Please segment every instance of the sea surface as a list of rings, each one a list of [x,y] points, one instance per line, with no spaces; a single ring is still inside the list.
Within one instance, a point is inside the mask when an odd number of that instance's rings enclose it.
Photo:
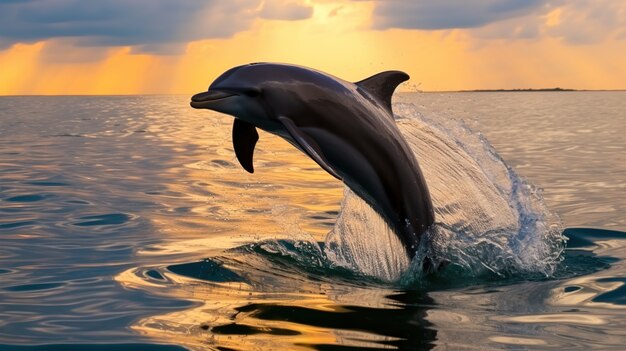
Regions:
[[[400,255],[396,238],[370,207],[283,139],[262,132],[255,154],[255,174],[245,172],[235,158],[231,141],[232,117],[188,107],[189,96],[124,96],[0,97],[0,351],[86,350],[259,350],[492,349],[624,350],[626,336],[626,92],[501,92],[497,93],[400,93],[393,99],[397,123],[421,164],[435,204],[437,222],[413,263]],[[449,263],[437,273],[426,275],[417,268],[425,256]]]

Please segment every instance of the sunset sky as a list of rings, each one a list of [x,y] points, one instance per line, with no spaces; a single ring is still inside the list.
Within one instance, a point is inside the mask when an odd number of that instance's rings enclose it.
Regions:
[[[626,0],[406,0],[106,0],[0,0],[0,95],[31,94],[104,94],[193,93],[205,89],[213,79],[229,67],[255,61],[287,62],[316,68],[346,79],[355,81],[383,70],[398,69],[409,73],[412,79],[403,89],[439,90],[558,87],[581,89],[626,89]]]

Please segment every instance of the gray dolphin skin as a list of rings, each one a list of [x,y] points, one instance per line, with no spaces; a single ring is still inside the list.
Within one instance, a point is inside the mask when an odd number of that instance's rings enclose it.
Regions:
[[[352,83],[315,70],[294,65],[267,63],[253,63],[232,68],[224,73],[211,84],[208,90],[191,97],[191,107],[199,109],[208,109],[235,116],[232,135],[235,153],[244,169],[253,173],[253,152],[259,137],[256,128],[278,135],[305,153],[330,174],[341,180],[380,214],[399,237],[409,257],[413,258],[422,236],[434,221],[434,212],[429,192],[418,163],[395,123],[391,107],[391,97],[396,87],[410,77],[401,71],[386,71],[356,83]]]

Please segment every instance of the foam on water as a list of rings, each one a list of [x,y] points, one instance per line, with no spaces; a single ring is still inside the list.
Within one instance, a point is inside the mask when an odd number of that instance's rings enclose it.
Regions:
[[[406,257],[401,243],[379,215],[367,204],[347,188],[338,220],[326,239],[325,252],[331,262],[384,280],[415,279],[420,276],[422,262],[425,256],[436,262],[447,261],[472,275],[491,273],[499,275],[538,273],[548,276],[553,273],[561,257],[565,242],[559,219],[547,209],[541,197],[540,190],[525,182],[510,168],[481,134],[474,132],[461,121],[434,116],[430,117],[418,113],[413,104],[395,104],[397,124],[418,159],[431,193],[436,214],[436,224],[426,236],[412,263]]]

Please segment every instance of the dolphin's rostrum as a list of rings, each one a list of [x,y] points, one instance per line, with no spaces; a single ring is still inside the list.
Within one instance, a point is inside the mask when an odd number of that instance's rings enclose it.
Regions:
[[[423,234],[434,223],[434,212],[428,189],[416,159],[396,125],[391,108],[391,98],[396,86],[410,78],[407,74],[399,71],[382,72],[355,84],[312,69],[293,65],[266,63],[255,63],[232,68],[217,78],[206,92],[193,95],[191,107],[209,109],[235,116],[232,138],[236,155],[242,166],[249,172],[253,172],[253,152],[258,138],[257,127],[282,137],[313,159],[328,173],[341,180],[376,210],[396,232],[404,245],[410,258],[414,255]]]

